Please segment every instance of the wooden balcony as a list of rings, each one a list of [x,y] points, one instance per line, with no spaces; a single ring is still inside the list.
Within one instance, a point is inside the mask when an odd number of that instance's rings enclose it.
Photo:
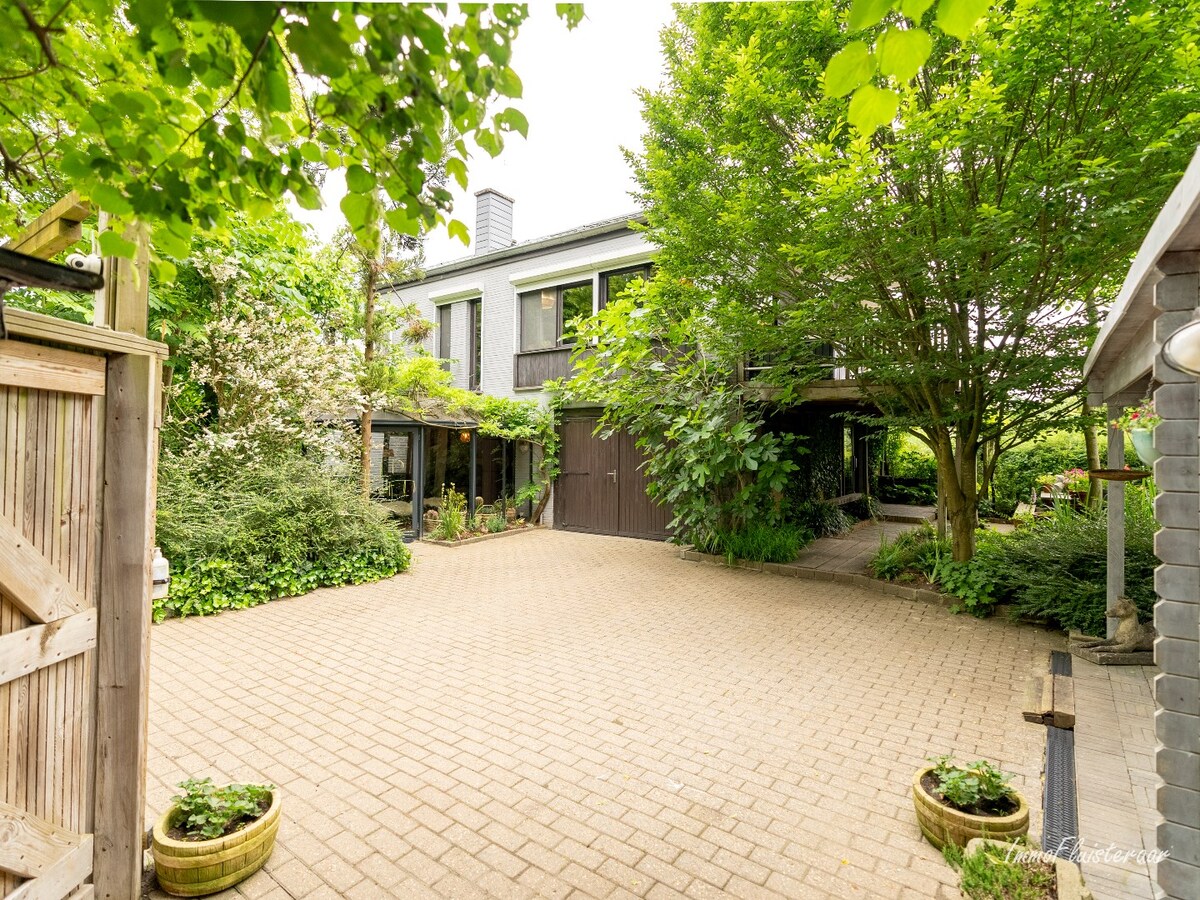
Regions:
[[[557,347],[544,350],[522,352],[514,355],[514,364],[513,387],[518,390],[527,389],[540,389],[546,381],[569,377],[574,371],[569,359],[574,347]]]

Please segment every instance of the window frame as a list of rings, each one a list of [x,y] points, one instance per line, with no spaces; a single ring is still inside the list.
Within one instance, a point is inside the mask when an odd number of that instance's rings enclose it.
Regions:
[[[467,375],[468,389],[477,392],[481,391],[482,343],[482,298],[474,298],[467,301],[468,321],[468,352]]]
[[[438,306],[438,343],[437,354],[439,359],[448,367],[452,358],[452,331],[453,303],[446,303]]]
[[[644,280],[648,281],[653,277],[655,265],[652,260],[637,264],[600,272],[598,278],[599,283],[598,300],[596,306],[597,312],[604,309],[608,305],[609,299],[608,279],[613,276],[639,274]]]
[[[597,310],[596,303],[596,287],[594,279],[588,278],[560,284],[550,285],[540,288],[517,291],[518,325],[518,353],[527,353],[548,352],[571,348],[577,345],[576,339],[568,343],[563,343],[563,295],[565,290],[586,287],[592,290],[592,307],[590,315],[594,315]],[[555,297],[555,332],[553,346],[526,349],[524,345],[524,298],[529,295],[540,295],[553,289]]]

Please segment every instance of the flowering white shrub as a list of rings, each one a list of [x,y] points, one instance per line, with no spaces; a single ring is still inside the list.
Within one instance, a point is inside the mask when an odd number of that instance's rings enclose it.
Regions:
[[[352,347],[326,339],[308,317],[281,321],[277,311],[258,301],[253,301],[208,323],[184,344],[183,353],[190,359],[189,380],[211,391],[217,413],[196,424],[186,452],[212,457],[214,463],[259,461],[298,448],[342,465],[348,458],[350,437],[346,429],[346,417],[361,404],[356,382],[361,361]],[[184,415],[177,404],[172,407],[177,418],[176,425],[188,424],[177,419]]]

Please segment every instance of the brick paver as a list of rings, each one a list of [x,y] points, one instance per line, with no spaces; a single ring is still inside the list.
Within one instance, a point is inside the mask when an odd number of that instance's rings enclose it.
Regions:
[[[252,898],[383,897],[956,897],[955,876],[917,830],[909,796],[910,776],[926,757],[944,752],[996,760],[1032,798],[1038,796],[1044,729],[1021,720],[1020,701],[1031,664],[1060,642],[1045,630],[951,615],[942,608],[830,582],[810,582],[684,562],[670,545],[542,530],[456,549],[420,545],[412,572],[381,583],[331,590],[212,618],[167,622],[153,630],[149,811],[160,810],[185,776],[274,781],[285,793],[278,847],[265,869],[227,895]]]

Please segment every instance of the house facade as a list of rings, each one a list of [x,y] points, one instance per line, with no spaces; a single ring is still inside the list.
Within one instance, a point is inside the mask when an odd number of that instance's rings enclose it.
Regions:
[[[424,348],[446,362],[455,386],[497,396],[548,402],[544,383],[571,375],[570,356],[576,344],[571,321],[595,314],[637,278],[649,278],[658,249],[635,226],[644,219],[638,214],[614,218],[534,240],[513,242],[513,199],[490,189],[477,193],[474,255],[428,268],[419,280],[394,285],[389,289],[400,302],[413,304],[420,315],[437,325]],[[560,473],[542,521],[569,530],[659,539],[667,537],[671,513],[647,498],[642,455],[629,435],[619,433],[604,441],[595,435],[599,409],[567,409],[563,415]],[[819,439],[845,449],[845,464],[821,493],[825,498],[866,491],[869,429],[842,421],[836,414],[862,408],[858,390],[848,374],[831,366],[830,377],[807,387],[803,407],[779,411],[775,418],[790,431],[819,433]],[[475,449],[475,480],[510,492],[533,478],[537,467],[533,449],[480,439]],[[752,385],[755,373],[752,367],[730,375]],[[482,487],[476,492],[486,503],[495,500]]]

